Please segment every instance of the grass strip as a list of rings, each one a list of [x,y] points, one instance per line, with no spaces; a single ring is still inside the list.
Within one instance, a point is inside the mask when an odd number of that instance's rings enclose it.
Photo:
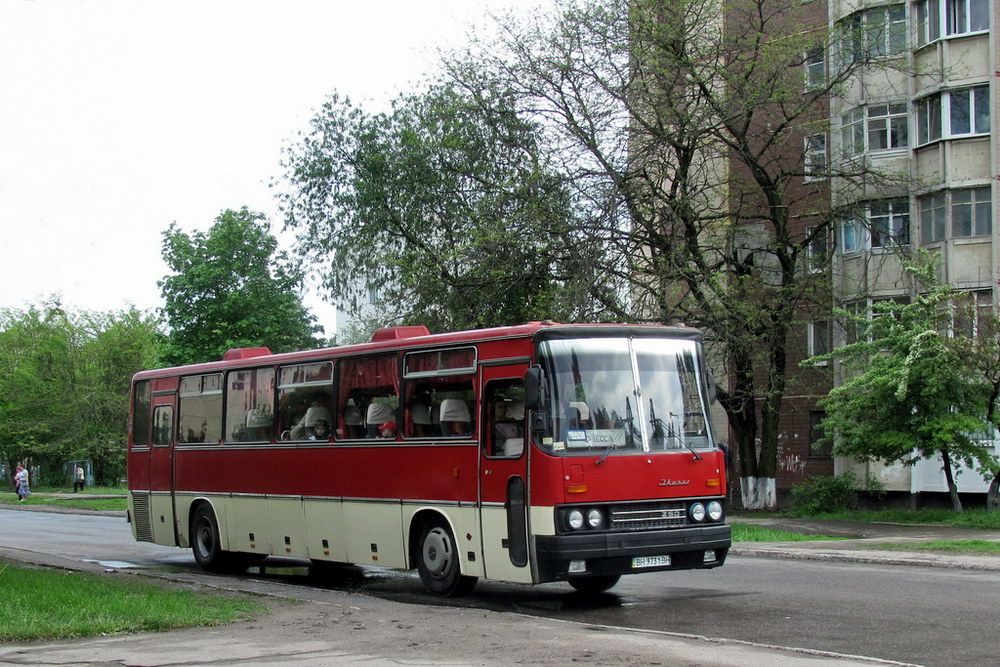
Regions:
[[[940,553],[964,555],[981,555],[996,556],[1000,555],[1000,543],[983,540],[943,540],[941,541],[892,543],[865,543],[864,548],[899,551],[926,551]]]
[[[731,523],[733,542],[790,542],[813,541],[842,540],[846,538],[799,533],[748,524]]]
[[[267,611],[264,605],[248,598],[178,589],[118,576],[22,567],[0,562],[0,641],[21,641],[167,630],[185,627],[219,625],[247,619]]]
[[[127,507],[127,499],[110,497],[84,498],[70,498],[54,497],[45,493],[32,492],[30,496],[20,504],[15,494],[11,493],[0,493],[0,504],[45,505],[77,508],[95,511],[125,511]]]

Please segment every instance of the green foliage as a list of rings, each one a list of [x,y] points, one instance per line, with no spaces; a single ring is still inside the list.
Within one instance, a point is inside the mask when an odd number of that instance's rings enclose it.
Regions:
[[[315,266],[331,296],[356,318],[381,324],[413,322],[440,330],[518,323],[538,319],[576,319],[589,317],[588,301],[580,297],[593,274],[558,260],[553,250],[571,235],[573,212],[563,182],[541,162],[536,125],[519,117],[504,97],[482,89],[476,94],[491,97],[486,106],[450,87],[433,87],[425,92],[397,97],[389,113],[370,114],[340,96],[332,95],[312,122],[312,131],[287,153],[285,168],[293,190],[284,197],[287,226],[297,231],[297,250]],[[377,305],[366,309],[371,292],[377,292]]]
[[[322,330],[302,304],[299,292],[304,277],[284,252],[278,252],[277,243],[263,214],[251,212],[244,207],[241,211],[225,210],[207,232],[183,233],[174,223],[163,235],[163,257],[172,273],[159,282],[165,303],[163,312],[170,332],[163,359],[170,365],[204,362],[220,359],[226,350],[233,348],[265,346],[276,352],[313,348],[321,343],[312,336]]]
[[[11,472],[18,461],[40,471],[40,479],[32,479],[33,485],[43,482],[59,484],[63,483],[63,461],[90,459],[97,479],[114,483],[124,475],[125,434],[131,376],[137,371],[155,365],[163,338],[154,319],[134,309],[111,313],[66,312],[55,299],[39,308],[33,306],[23,310],[0,311],[0,458]]]
[[[955,291],[936,282],[934,261],[924,253],[919,263],[906,263],[906,269],[927,291],[918,292],[910,303],[884,302],[874,304],[872,320],[857,323],[866,326],[867,338],[838,349],[822,358],[839,360],[850,375],[819,404],[825,409],[824,432],[836,435],[835,453],[861,460],[881,460],[911,464],[922,458],[946,455],[946,472],[954,501],[959,509],[951,467],[958,460],[978,470],[995,470],[998,463],[987,444],[972,435],[988,431],[989,390],[970,366],[970,357],[965,351],[969,341],[947,336]]]
[[[857,476],[849,471],[836,476],[816,476],[796,485],[791,489],[789,514],[793,516],[814,516],[827,513],[856,509],[859,500]]]

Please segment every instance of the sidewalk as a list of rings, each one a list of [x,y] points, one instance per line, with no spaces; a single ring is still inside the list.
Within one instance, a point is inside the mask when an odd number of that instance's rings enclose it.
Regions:
[[[891,543],[904,547],[908,543],[921,543],[946,540],[980,540],[1000,543],[1000,531],[979,530],[954,527],[883,523],[865,523],[812,519],[730,517],[731,523],[759,525],[786,531],[845,538],[838,540],[768,543],[735,542],[729,556],[743,556],[937,567],[978,570],[1000,571],[1000,556],[953,555],[914,550],[889,550],[874,548],[872,544]]]

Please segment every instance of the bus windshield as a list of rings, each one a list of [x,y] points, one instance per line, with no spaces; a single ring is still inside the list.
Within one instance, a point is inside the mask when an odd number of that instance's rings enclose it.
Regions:
[[[557,455],[594,454],[605,456],[714,448],[704,396],[698,353],[699,347],[696,341],[658,338],[594,338],[588,339],[542,341],[539,350],[539,360],[545,372],[548,422],[550,428],[537,442],[543,449]]]

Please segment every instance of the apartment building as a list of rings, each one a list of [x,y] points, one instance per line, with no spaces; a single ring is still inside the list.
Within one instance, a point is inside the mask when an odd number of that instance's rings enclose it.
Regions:
[[[844,212],[830,241],[833,300],[852,313],[867,313],[873,302],[884,299],[910,299],[914,289],[902,272],[900,257],[921,248],[941,254],[941,278],[968,295],[973,315],[955,322],[956,334],[978,334],[985,315],[995,309],[1000,247],[996,237],[998,160],[998,47],[994,29],[1000,4],[997,0],[918,0],[914,2],[879,2],[860,0],[831,0],[825,9],[834,48],[807,58],[806,83],[854,58],[875,56],[879,66],[864,69],[830,99],[829,133],[804,137],[805,165],[860,162],[887,177],[860,183],[830,178],[830,205]],[[788,487],[806,475],[821,474],[828,463],[819,451],[803,444],[818,437],[815,427],[820,416],[805,391],[797,406],[794,401],[784,422],[787,445],[781,453],[779,487]],[[852,470],[862,476],[875,475],[889,491],[916,493],[947,491],[939,461],[925,461],[913,467],[859,464],[839,459],[833,462],[834,471]],[[807,325],[800,344],[805,357],[850,340],[853,333],[834,322],[822,320]],[[960,492],[986,492],[987,482],[970,470],[958,477]],[[835,383],[838,369],[827,369]]]

